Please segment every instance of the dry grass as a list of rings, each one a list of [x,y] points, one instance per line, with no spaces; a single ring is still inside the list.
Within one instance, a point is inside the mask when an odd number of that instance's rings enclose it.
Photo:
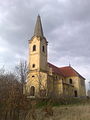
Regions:
[[[38,109],[37,112],[37,120],[90,120],[90,106],[88,105],[81,105],[77,106],[72,106],[64,107],[66,106],[60,107],[54,107],[53,110],[53,115],[51,116],[46,116],[46,115],[45,111],[42,111],[42,109]]]
[[[58,103],[58,101],[55,101],[53,106],[53,102],[51,100],[49,101],[45,101],[47,102],[43,101],[43,102],[41,101],[38,102],[34,100],[27,104],[28,105],[31,107],[28,109],[23,110],[23,109],[19,111],[19,114],[16,114],[15,112],[13,119],[12,118],[11,116],[11,119],[9,114],[8,114],[6,119],[5,119],[4,115],[2,118],[1,115],[3,115],[4,114],[0,114],[0,119],[1,120],[86,120],[90,120],[90,99],[82,99],[81,102],[78,98],[77,100],[77,102],[75,98],[75,100],[73,100],[68,104],[63,104],[67,102],[66,101],[62,104],[60,104],[61,102]],[[39,105],[37,108],[37,104]],[[19,117],[16,116],[19,115]]]

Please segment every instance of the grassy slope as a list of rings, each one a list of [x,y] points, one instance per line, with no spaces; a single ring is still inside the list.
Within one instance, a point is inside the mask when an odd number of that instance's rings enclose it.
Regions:
[[[54,112],[53,116],[45,116],[44,112],[41,110],[37,110],[37,116],[38,120],[90,120],[90,106],[88,105],[81,105],[75,106],[77,105],[73,105],[71,106],[63,106],[59,107],[61,106],[57,107],[53,107],[53,114]]]

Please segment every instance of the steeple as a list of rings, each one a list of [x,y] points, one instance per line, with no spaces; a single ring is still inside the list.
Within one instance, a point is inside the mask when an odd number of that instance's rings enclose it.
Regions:
[[[44,37],[43,32],[41,20],[40,15],[39,16],[38,14],[37,19],[34,31],[34,36],[40,37]]]

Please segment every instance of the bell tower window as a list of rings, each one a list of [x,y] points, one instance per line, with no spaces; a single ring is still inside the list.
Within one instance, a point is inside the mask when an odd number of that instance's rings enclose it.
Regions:
[[[42,46],[42,51],[45,52],[45,48],[46,47]]]
[[[36,51],[36,45],[33,45],[33,51]]]
[[[35,64],[33,64],[32,67],[35,68]]]

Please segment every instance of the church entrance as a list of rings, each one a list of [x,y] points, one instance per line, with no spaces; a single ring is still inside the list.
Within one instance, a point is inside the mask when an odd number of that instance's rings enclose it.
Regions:
[[[35,87],[33,86],[31,86],[30,91],[30,96],[34,96],[35,94]]]
[[[77,90],[75,90],[74,93],[75,97],[78,97]]]

